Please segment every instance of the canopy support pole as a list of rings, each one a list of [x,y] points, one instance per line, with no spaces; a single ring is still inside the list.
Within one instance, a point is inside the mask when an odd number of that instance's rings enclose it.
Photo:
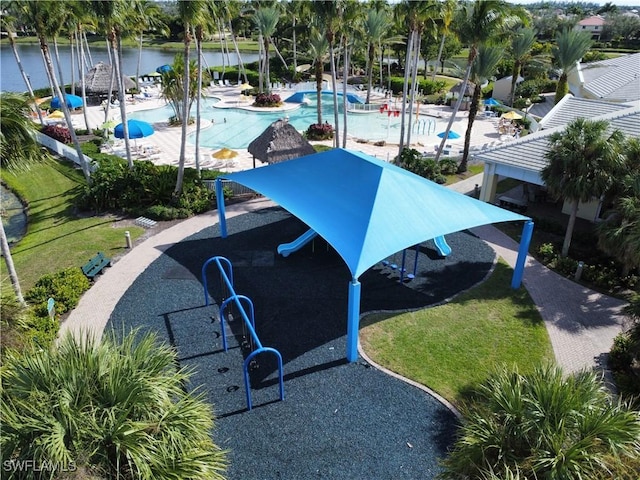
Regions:
[[[516,290],[520,287],[523,275],[526,258],[529,248],[533,232],[534,222],[530,220],[525,222],[523,227],[520,245],[514,271],[512,278],[511,287]]]
[[[225,213],[224,197],[223,186],[222,182],[220,178],[216,178],[215,183],[216,199],[218,214],[220,228],[220,232],[221,238],[226,238],[227,236],[226,218]]]
[[[360,307],[361,285],[355,277],[349,284],[348,305],[347,345],[347,358],[348,362],[355,362],[358,357],[358,343],[359,323]]]

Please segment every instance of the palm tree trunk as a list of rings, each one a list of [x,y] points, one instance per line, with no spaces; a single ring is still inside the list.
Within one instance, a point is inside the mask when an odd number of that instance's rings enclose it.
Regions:
[[[75,75],[75,55],[76,45],[75,47],[72,35],[69,36],[70,48],[70,61],[71,79],[70,83],[71,93],[75,95],[76,94]]]
[[[43,34],[39,34],[39,38],[40,46],[43,57],[45,60],[45,66],[49,76],[53,84],[54,91],[56,95],[61,101],[62,110],[66,121],[69,126],[73,125],[70,113],[63,94],[58,83],[50,53],[48,45]],[[91,184],[91,180],[89,168],[78,139],[74,129],[70,126],[69,132],[77,153],[79,162],[86,180],[89,185]],[[38,29],[38,31],[42,31],[45,29]]]
[[[22,306],[26,306],[26,303],[22,294],[18,276],[13,261],[6,235],[2,222],[0,222],[0,248],[6,264],[9,277],[17,299]]]
[[[512,76],[510,96],[510,105],[512,108],[514,103],[515,97],[515,93],[517,81],[517,79],[520,73],[520,62],[516,59],[512,72]]]
[[[330,63],[332,82],[333,99],[334,109],[335,132],[334,139],[334,147],[338,148],[340,144],[339,139],[339,113],[337,97],[337,80],[335,63],[334,52],[334,45],[332,40],[329,47],[330,51]]]
[[[370,96],[372,87],[373,75],[373,59],[375,52],[374,45],[370,42],[368,48],[368,55],[367,59],[368,63],[367,68],[367,77],[368,81],[367,86],[367,93],[365,103],[370,105]]]
[[[86,34],[86,30],[82,30],[82,34],[86,52],[87,52],[88,61],[89,65],[85,65],[85,69],[89,69],[87,68],[90,64],[91,67],[93,64],[93,60],[91,55],[90,48]]]
[[[258,39],[259,49],[258,72],[259,70],[259,92],[263,92],[263,85],[264,69],[264,55],[263,46],[262,35],[260,34]]]
[[[270,76],[269,47],[270,43],[268,38],[264,36],[264,48],[265,54],[264,58],[265,64],[265,90],[268,95],[271,90]]]
[[[201,112],[202,72],[202,34],[199,30],[196,37],[197,59],[197,88],[198,90],[196,100],[196,121],[195,144],[195,164],[197,175],[200,179],[201,173],[200,168],[200,140],[201,118]]]
[[[435,159],[436,163],[438,161],[442,153],[444,146],[448,140],[448,135],[452,127],[452,125],[458,112],[467,87],[473,63],[477,54],[477,48],[471,47],[468,59],[468,64],[462,84],[461,91],[449,120],[446,130],[437,151]]]
[[[190,36],[189,25],[185,25],[184,56],[184,68],[182,109],[181,142],[180,154],[177,179],[175,190],[175,194],[180,194],[182,190],[186,157],[187,132],[189,117],[189,64]]]
[[[297,50],[296,29],[296,19],[295,14],[292,19],[292,41],[293,43],[292,47],[293,51],[293,60],[294,72],[298,71],[297,70]]]
[[[123,134],[125,146],[126,156],[129,168],[133,170],[134,166],[131,151],[128,127],[123,77],[121,71],[122,64],[121,43],[121,36],[116,32],[114,46],[114,68],[116,77],[115,80],[118,85],[118,98],[121,116],[121,120],[123,127]]]
[[[571,212],[569,218],[565,235],[561,252],[561,257],[567,257],[568,255],[571,242],[579,205],[579,199],[574,199],[571,205]]]
[[[419,56],[421,39],[421,35],[418,31],[414,39],[418,45],[415,45],[413,49],[412,70],[412,80],[410,96],[409,110],[408,115],[407,146],[410,147],[411,143],[411,139],[413,116],[413,110],[417,88],[417,79]]]
[[[322,100],[323,66],[322,62],[320,58],[317,58],[315,64],[316,91],[317,95],[317,121],[318,125],[322,125]]]
[[[12,51],[17,64],[21,75],[29,93],[30,98],[34,101],[35,109],[37,114],[41,125],[44,125],[44,121],[41,110],[35,102],[36,98],[31,85],[29,77],[26,73],[22,64],[20,58],[15,40],[13,36],[13,32],[9,30],[8,36]]]
[[[469,153],[471,136],[473,124],[477,114],[479,101],[481,96],[481,89],[480,82],[477,82],[474,91],[473,99],[469,111],[467,128],[465,134],[465,140],[463,154],[461,161],[457,169],[458,173],[463,173],[467,171]]]
[[[445,40],[446,36],[443,34],[441,39],[437,60],[432,73],[432,81],[435,81],[435,79],[437,71],[437,66],[440,62],[445,42]]]
[[[141,59],[142,55],[143,41],[143,34],[141,30],[140,35],[138,49],[138,57],[136,67],[136,88],[139,92],[140,88],[139,85],[140,71]]]
[[[78,42],[78,46],[80,57],[79,64],[80,62],[80,71],[81,93],[84,105],[87,106],[86,93],[86,88],[84,71],[84,48],[81,41]],[[87,108],[83,108],[83,114],[86,128],[89,134],[92,134],[92,130],[88,119]]]
[[[405,139],[405,114],[409,80],[410,68],[409,69],[411,55],[412,55],[413,42],[415,31],[411,30],[407,43],[407,48],[405,58],[405,67],[403,88],[401,112],[401,124],[398,156],[401,154],[405,146],[404,137]]]
[[[234,46],[234,48],[238,61],[239,73],[243,74],[244,83],[248,83],[246,72],[239,49],[232,27],[231,20],[229,20],[229,30],[232,37],[232,41]]]
[[[347,82],[347,77],[346,73],[348,70],[350,60],[352,45],[347,45],[345,41],[344,67],[345,75],[343,79],[343,124],[342,147],[346,149],[348,127],[347,123],[348,113]]]
[[[54,51],[56,63],[58,69],[59,77],[59,85],[60,83],[64,89],[65,84],[63,72],[59,54],[59,51],[56,37],[53,38]]]

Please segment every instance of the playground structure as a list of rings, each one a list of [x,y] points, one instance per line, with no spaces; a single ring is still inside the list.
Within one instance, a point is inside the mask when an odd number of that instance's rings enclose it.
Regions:
[[[298,250],[311,241],[317,236],[317,232],[312,229],[310,229],[304,233],[300,236],[291,242],[287,243],[280,244],[277,248],[277,252],[284,257],[286,257],[290,254]]]
[[[432,119],[427,119],[419,118],[413,125],[412,129],[414,134],[430,135],[436,131],[436,121]]]
[[[398,270],[400,274],[399,281],[400,283],[404,283],[405,279],[412,280],[417,276],[418,256],[420,248],[420,244],[417,244],[409,249],[403,249],[401,265],[389,260],[383,260],[381,263],[384,268],[388,267],[392,270]],[[451,254],[452,250],[445,240],[444,236],[439,236],[434,238],[434,244],[440,256],[445,257]],[[407,257],[407,250],[414,250],[414,259],[413,272],[405,274],[407,271],[406,265]]]
[[[257,355],[264,353],[271,353],[276,357],[278,365],[278,372],[280,400],[284,400],[283,367],[283,360],[279,351],[271,347],[264,347],[260,341],[255,329],[254,307],[252,301],[246,296],[236,294],[233,284],[233,272],[231,263],[226,257],[216,256],[208,259],[202,266],[201,273],[204,290],[205,306],[210,306],[208,284],[206,272],[209,264],[214,263],[217,267],[220,275],[223,301],[219,304],[219,315],[223,348],[226,353],[228,349],[225,328],[225,313],[228,307],[234,304],[242,318],[245,331],[249,333],[248,344],[250,348],[250,352],[244,360],[243,369],[247,408],[250,412],[252,408],[252,402],[248,370]],[[245,305],[248,310],[248,314]]]

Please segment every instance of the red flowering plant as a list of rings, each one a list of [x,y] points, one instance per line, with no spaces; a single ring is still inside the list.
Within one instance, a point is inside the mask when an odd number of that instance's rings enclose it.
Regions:
[[[259,93],[256,97],[254,102],[254,106],[259,107],[277,107],[281,105],[282,101],[280,95],[276,94]]]
[[[333,126],[326,122],[323,124],[311,124],[305,133],[307,140],[323,140],[332,139],[334,136],[334,131]]]
[[[42,128],[42,133],[62,143],[67,144],[72,144],[71,136],[68,128],[58,125],[47,125]]]

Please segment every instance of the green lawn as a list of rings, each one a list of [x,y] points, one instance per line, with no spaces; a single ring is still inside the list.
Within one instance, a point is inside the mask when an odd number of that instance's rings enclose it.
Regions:
[[[363,349],[374,361],[404,376],[429,387],[455,404],[460,404],[469,390],[481,383],[498,364],[517,365],[521,373],[530,372],[537,363],[553,359],[553,353],[545,326],[533,302],[524,287],[514,291],[510,286],[512,270],[501,260],[488,280],[444,305],[403,314],[373,314],[364,318],[361,323],[360,341]]]
[[[128,230],[134,240],[143,233],[142,227],[113,228],[113,217],[105,216],[83,216],[77,214],[74,204],[75,197],[83,190],[84,178],[80,172],[72,168],[69,164],[49,159],[28,171],[15,174],[2,171],[2,180],[22,198],[28,202],[28,234],[11,249],[14,262],[23,291],[29,289],[42,275],[73,266],[81,266],[98,251],[102,251],[109,257],[125,252],[125,242],[124,231]],[[2,281],[2,288],[10,288],[7,282]],[[6,275],[3,264],[3,281]]]

